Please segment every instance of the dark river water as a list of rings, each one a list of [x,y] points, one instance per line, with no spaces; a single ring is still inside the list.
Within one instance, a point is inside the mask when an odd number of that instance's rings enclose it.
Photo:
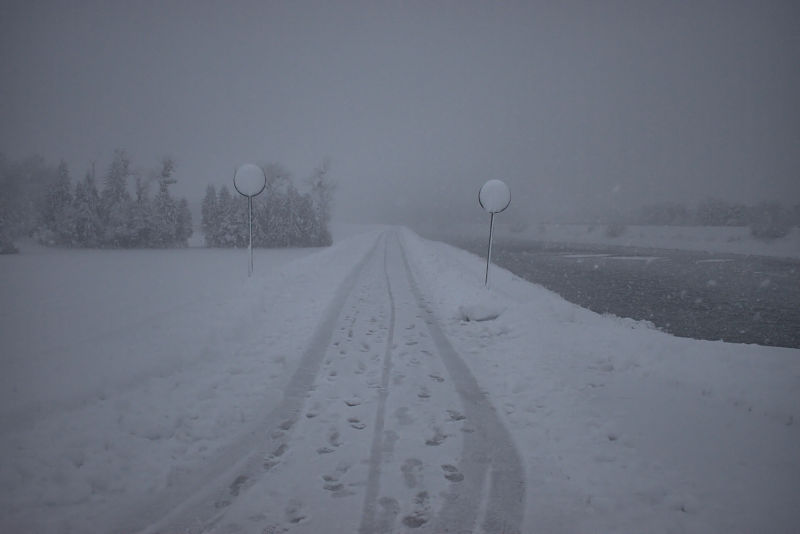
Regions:
[[[597,312],[650,321],[662,330],[678,336],[731,342],[800,348],[800,261],[792,259],[657,249],[556,244],[518,240],[496,239],[493,245],[493,262],[532,282],[545,286],[570,301]],[[486,258],[486,240],[436,237]]]

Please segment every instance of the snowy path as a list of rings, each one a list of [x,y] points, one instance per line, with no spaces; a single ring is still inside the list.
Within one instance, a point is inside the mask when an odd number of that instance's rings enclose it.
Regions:
[[[251,279],[240,276],[244,252],[215,250],[133,251],[50,251],[0,258],[2,313],[0,317],[0,531],[39,534],[134,533],[470,532],[542,532],[568,534],[587,532],[795,532],[800,521],[796,500],[800,487],[800,352],[796,350],[675,338],[636,321],[597,315],[497,267],[489,291],[483,287],[485,261],[460,249],[421,239],[406,229],[371,228],[322,250],[257,251],[257,271]],[[89,324],[98,326],[95,343],[84,342]],[[122,323],[134,325],[130,332],[113,335]]]
[[[264,445],[217,481],[217,491],[204,492],[146,530],[150,532],[340,532],[385,533],[413,529],[418,532],[473,531],[479,524],[486,532],[521,532],[526,481],[520,459],[508,433],[470,371],[447,340],[414,281],[397,234],[385,233],[355,272],[344,282],[329,312],[317,330],[279,406],[273,410],[263,429]]]

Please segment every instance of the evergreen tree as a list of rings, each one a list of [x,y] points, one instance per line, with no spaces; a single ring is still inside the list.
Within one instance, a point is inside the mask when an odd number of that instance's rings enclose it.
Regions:
[[[155,233],[152,202],[149,197],[149,181],[140,176],[136,176],[136,197],[132,205],[130,226],[131,234],[130,246],[137,247],[148,247],[153,246],[154,233]]]
[[[192,222],[192,215],[188,205],[186,198],[181,198],[178,203],[177,214],[176,241],[179,246],[188,246],[188,240],[193,233]]]
[[[209,185],[206,190],[206,194],[203,200],[201,210],[201,230],[204,235],[206,246],[217,246],[216,242],[215,235],[219,219],[217,194],[214,185]]]
[[[177,204],[170,194],[168,187],[177,182],[172,177],[174,170],[174,164],[170,158],[163,160],[161,172],[158,179],[159,183],[159,192],[156,197],[154,202],[155,216],[155,232],[153,244],[159,247],[166,247],[174,244],[177,240],[178,216],[178,208]]]
[[[84,247],[95,247],[100,245],[102,234],[102,224],[99,212],[100,199],[92,172],[87,172],[84,180],[76,184],[73,200],[74,232],[74,240],[76,245]]]
[[[279,164],[270,164],[264,168],[267,181],[265,191],[253,199],[253,245],[260,247],[298,247],[331,245],[332,240],[327,227],[330,217],[333,183],[326,178],[328,166],[326,162],[315,174],[316,180],[309,180],[310,191],[302,194],[292,182],[290,174]],[[248,218],[247,199],[238,195],[232,195],[225,185],[217,192],[213,186],[208,186],[202,209],[203,218],[202,224],[207,246],[234,247],[246,247],[248,239]]]
[[[317,168],[309,179],[310,191],[310,196],[312,203],[314,217],[313,222],[312,239],[314,246],[328,246],[332,244],[332,238],[329,230],[329,226],[332,215],[333,201],[336,185],[329,177],[330,171],[330,162],[327,158],[318,169]]]
[[[40,235],[40,240],[49,244],[72,245],[74,240],[74,220],[72,191],[71,181],[66,163],[62,161],[58,167],[56,179],[49,189],[44,202],[41,220],[44,230]]]
[[[255,198],[253,204],[253,245],[257,247],[268,247],[272,245],[269,242],[269,230],[268,223],[270,216],[270,204],[268,199],[266,193],[263,193]]]
[[[131,229],[132,203],[130,194],[127,188],[127,178],[131,175],[130,166],[130,161],[124,151],[119,149],[114,152],[114,157],[104,180],[104,188],[101,195],[101,217],[104,224],[104,235],[103,239],[105,246],[118,247],[130,246],[131,240]]]
[[[290,224],[289,190],[292,186],[290,173],[281,166],[273,163],[266,167],[267,185],[265,191],[266,196],[265,200],[268,204],[268,217],[266,226],[268,231],[267,241],[271,247],[286,247],[290,245]]]
[[[223,185],[219,192],[218,199],[218,222],[216,234],[216,246],[223,247],[235,247],[241,240],[239,234],[242,232],[241,227],[237,220],[237,209],[228,187]]]
[[[42,226],[41,217],[45,210],[47,194],[57,178],[57,170],[49,165],[39,156],[30,157],[18,162],[8,160],[0,155],[0,241],[0,247],[9,251],[15,250],[12,244],[13,240],[23,236],[32,235]]]

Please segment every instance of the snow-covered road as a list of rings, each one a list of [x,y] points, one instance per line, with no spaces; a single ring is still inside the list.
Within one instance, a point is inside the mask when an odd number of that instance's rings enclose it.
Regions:
[[[794,532],[800,521],[796,497],[800,492],[800,350],[674,338],[640,322],[595,314],[495,267],[490,291],[483,288],[483,259],[441,243],[424,240],[404,228],[371,228],[322,250],[256,251],[256,271],[251,279],[244,277],[245,252],[214,250],[134,251],[38,251],[0,258],[2,312],[0,316],[0,531],[34,533],[201,533],[541,532],[556,533],[609,532]]]
[[[525,477],[523,465],[509,433],[468,368],[448,340],[415,283],[396,232],[386,232],[343,284],[309,344],[280,402],[261,429],[264,440],[248,458],[220,480],[213,492],[204,487],[199,496],[149,527],[147,532],[338,532],[385,533],[414,529],[418,532],[472,532],[480,524],[485,532],[520,532],[524,510]]]

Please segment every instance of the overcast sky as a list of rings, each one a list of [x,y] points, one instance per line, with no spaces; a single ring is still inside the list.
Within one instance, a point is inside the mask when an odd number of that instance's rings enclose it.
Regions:
[[[114,148],[126,148],[136,166],[155,167],[165,154],[177,160],[177,194],[199,201],[208,183],[230,183],[233,168],[244,162],[279,162],[302,179],[328,156],[338,185],[336,216],[345,219],[421,217],[438,210],[449,218],[480,217],[476,189],[489,178],[505,179],[512,191],[512,210],[531,221],[630,206],[661,200],[691,201],[711,195],[732,201],[800,200],[800,7],[797,1],[692,1],[390,2],[184,2],[114,1],[12,2],[0,2],[0,151],[15,159],[37,152],[53,163],[66,159],[75,179],[96,159],[104,173]]]

